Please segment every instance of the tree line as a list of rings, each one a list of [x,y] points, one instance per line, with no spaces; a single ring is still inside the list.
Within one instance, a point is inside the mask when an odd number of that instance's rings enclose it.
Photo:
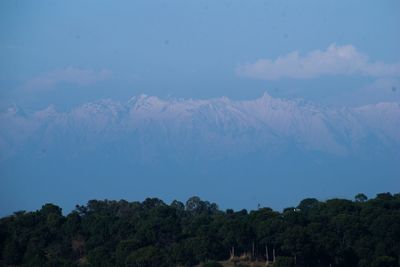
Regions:
[[[137,202],[102,200],[91,200],[85,205],[77,205],[73,211],[64,216],[60,207],[53,204],[44,204],[40,210],[32,212],[20,211],[0,219],[0,266],[123,266],[146,267],[212,265],[211,261],[233,260],[246,256],[249,262],[269,260],[274,267],[285,266],[311,267],[316,266],[332,266],[391,267],[400,266],[400,194],[382,193],[370,200],[363,194],[358,194],[354,200],[340,199],[330,199],[325,201],[309,198],[302,200],[298,206],[287,208],[280,212],[265,207],[250,211],[245,209],[237,211],[230,209],[223,211],[218,208],[217,204],[202,200],[198,197],[192,197],[185,203],[176,200],[168,205],[158,198],[148,198],[142,202]]]

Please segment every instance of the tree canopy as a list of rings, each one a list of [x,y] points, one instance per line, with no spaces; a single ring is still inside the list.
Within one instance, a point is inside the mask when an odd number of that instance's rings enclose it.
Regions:
[[[19,211],[10,216],[0,219],[0,266],[112,266],[158,267],[167,266],[192,266],[202,263],[206,266],[221,266],[218,261],[228,260],[233,252],[235,256],[248,255],[251,260],[266,260],[267,255],[272,262],[275,253],[276,259],[273,266],[354,266],[367,267],[400,266],[400,194],[381,193],[371,200],[361,193],[356,195],[354,201],[343,199],[330,199],[325,201],[309,198],[302,200],[297,207],[286,208],[281,213],[265,207],[250,211],[245,210],[235,211],[231,209],[222,212],[215,203],[202,200],[198,197],[191,197],[185,204],[175,200],[169,205],[156,198],[148,198],[142,202],[136,202],[104,200],[91,200],[85,205],[79,205],[69,214],[63,215],[60,207],[53,204],[46,204],[39,210],[32,212]]]

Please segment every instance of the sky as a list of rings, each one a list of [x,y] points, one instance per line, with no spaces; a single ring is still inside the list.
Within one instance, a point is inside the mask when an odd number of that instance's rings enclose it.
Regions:
[[[400,103],[400,1],[316,1],[256,0],[252,1],[226,0],[182,1],[175,0],[163,1],[27,1],[12,0],[0,2],[0,113],[5,114],[16,107],[26,115],[52,107],[56,112],[68,114],[78,107],[104,99],[126,103],[133,97],[144,94],[162,99],[214,99],[225,97],[234,101],[254,100],[266,93],[273,98],[288,101],[302,100],[326,107],[341,108],[354,108],[385,103]],[[43,160],[43,171],[21,172],[27,162],[20,159],[28,156],[31,148],[16,137],[30,131],[25,128],[12,128],[17,120],[10,124],[5,118],[0,125],[2,136],[0,144],[2,155],[12,150],[16,156],[0,163],[3,183],[7,188],[18,188],[28,177],[51,176],[51,162]],[[33,209],[38,207],[40,201],[46,201],[46,197],[15,197],[11,194],[1,200],[11,205],[2,205],[3,214],[16,209]],[[112,194],[108,194],[104,186],[98,185],[99,193],[90,195],[99,198],[106,196],[118,197],[118,192],[126,198],[135,199],[139,197],[115,189]],[[303,194],[284,201],[275,196],[269,199],[274,207],[280,208],[288,204],[294,205]],[[229,207],[231,198],[215,197],[223,188],[216,186],[214,195],[204,191],[190,193],[212,197]],[[63,199],[49,198],[68,208],[74,200],[67,187]],[[167,198],[174,196],[150,188],[142,194],[155,194]],[[185,186],[176,186],[169,190],[184,198]],[[251,192],[243,198],[244,206],[251,207]],[[84,179],[82,173],[68,169],[68,174]],[[316,194],[320,197],[335,196],[334,191]],[[95,148],[87,157],[94,158],[101,152]],[[124,178],[121,183],[143,183],[139,178],[131,182]],[[229,167],[221,168],[215,172],[230,173]],[[311,175],[325,176],[328,171],[322,171]],[[77,200],[85,202],[85,190]],[[90,173],[91,162],[82,167]],[[339,195],[348,197],[355,192],[349,191]],[[391,177],[389,187],[398,186]],[[162,174],[152,174],[156,182]],[[386,151],[386,147],[378,145],[376,149]],[[396,168],[390,177],[400,174]],[[397,110],[391,118],[399,119]],[[252,162],[264,157],[262,152]],[[123,155],[113,151],[115,158]],[[372,149],[371,141],[364,144]],[[61,175],[59,181],[64,182],[66,178]],[[232,202],[235,207],[241,207],[238,203]],[[93,146],[101,147],[101,141]],[[33,188],[44,185],[39,182]],[[372,193],[374,188],[365,188]],[[261,192],[257,201],[262,201]],[[120,177],[128,177],[123,172]],[[63,154],[63,147],[58,153]]]

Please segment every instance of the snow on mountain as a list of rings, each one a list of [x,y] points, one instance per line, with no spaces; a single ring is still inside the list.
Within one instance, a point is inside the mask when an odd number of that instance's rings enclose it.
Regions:
[[[221,156],[244,153],[256,151],[271,155],[293,149],[305,152],[319,152],[343,157],[350,154],[365,153],[369,150],[369,144],[373,141],[372,151],[379,147],[384,152],[386,148],[395,151],[400,147],[400,103],[383,103],[353,108],[345,108],[325,107],[299,100],[294,101],[274,98],[266,94],[257,99],[245,101],[234,101],[225,97],[206,100],[180,99],[162,99],[152,96],[142,95],[133,97],[125,104],[108,99],[84,104],[66,112],[57,112],[54,106],[29,114],[24,113],[15,106],[0,114],[0,147],[2,160],[31,150],[51,149],[52,147],[74,151],[95,149],[100,145],[110,144],[141,153],[145,157],[152,157],[162,150],[184,155],[192,154]]]

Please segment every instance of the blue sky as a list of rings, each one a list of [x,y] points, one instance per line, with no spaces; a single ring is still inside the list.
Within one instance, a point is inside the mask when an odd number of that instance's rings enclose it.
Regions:
[[[130,164],[113,161],[110,168],[101,174],[93,169],[93,158],[100,157],[103,163],[104,142],[118,139],[118,135],[94,145],[99,147],[87,154],[88,163],[81,166],[82,158],[71,160],[74,171],[66,165],[57,165],[49,158],[37,157],[38,170],[26,160],[45,151],[53,151],[62,163],[65,148],[60,141],[46,142],[60,137],[56,134],[65,130],[53,118],[75,118],[81,109],[91,107],[88,103],[103,99],[110,99],[124,105],[133,96],[144,94],[165,99],[177,98],[210,99],[224,96],[237,101],[258,99],[266,91],[274,98],[282,98],[285,105],[298,105],[287,101],[302,99],[326,107],[356,107],[372,104],[378,105],[363,109],[362,122],[369,127],[383,127],[383,133],[396,140],[399,128],[376,124],[378,113],[386,123],[399,120],[397,105],[400,101],[400,1],[388,1],[316,1],[257,0],[251,1],[228,0],[180,1],[175,0],[153,1],[25,1],[0,1],[0,104],[1,122],[0,141],[1,155],[15,155],[0,162],[0,169],[8,196],[1,200],[13,203],[9,208],[3,208],[3,213],[20,208],[32,209],[48,198],[72,208],[74,200],[72,185],[86,179],[86,184],[92,183],[97,175],[105,179],[104,173],[114,173],[118,169],[119,182],[134,186],[146,182],[137,177],[129,182]],[[348,191],[341,191],[339,186],[317,192],[316,177],[326,177],[327,184],[333,184],[333,173],[318,167],[314,172],[306,161],[307,166],[297,172],[301,178],[309,181],[304,186],[304,194],[292,189],[284,201],[277,196],[262,199],[261,193],[255,197],[250,194],[242,197],[246,207],[252,207],[251,201],[270,202],[275,208],[293,204],[307,193],[322,197],[352,195],[360,178],[350,185]],[[174,187],[159,191],[137,189],[136,193],[142,197],[153,194],[171,199],[175,190],[178,197],[187,197],[186,192],[207,196],[230,206],[241,207],[235,198],[222,190],[225,181],[220,183],[211,191],[189,191],[186,186],[197,183],[189,179],[180,187],[179,175],[188,175],[189,171],[185,168],[176,172],[162,172],[169,177],[174,177]],[[378,173],[371,174],[360,187],[371,193],[377,188],[390,190],[397,185],[394,178],[400,171],[392,162],[385,164],[386,157],[377,158],[378,170],[388,170],[387,178],[377,187]],[[110,186],[111,179],[89,192],[81,190],[75,198],[84,202],[88,197],[136,198],[117,186]],[[207,181],[221,175],[223,180],[232,175],[238,181],[244,177],[235,175],[227,162],[224,167],[207,172],[190,173],[198,180],[202,173]],[[43,193],[41,188],[53,175],[66,187],[65,191],[57,191],[63,198]],[[342,158],[328,166],[346,166],[340,175],[344,181],[351,176],[368,174],[345,164],[346,160]],[[375,151],[400,156],[370,137],[365,143],[365,151]],[[24,184],[30,184],[35,193],[13,198],[14,190]],[[253,166],[251,162],[263,162],[263,153],[243,158],[243,166]],[[261,181],[265,175],[259,165],[254,172],[254,181]],[[294,173],[285,173],[281,187],[290,183]],[[212,162],[196,162],[200,170],[208,167],[213,170]],[[150,174],[143,171],[142,175],[158,181],[161,172]],[[50,130],[39,132],[33,125],[52,125]],[[124,153],[112,151],[110,158],[121,159]],[[364,166],[359,155],[353,158],[356,166]],[[94,130],[78,130],[63,139],[78,139],[75,132]],[[28,118],[11,120],[6,114],[12,114]],[[119,106],[113,102],[107,102],[107,111]],[[295,142],[303,135],[299,133],[289,140]],[[54,165],[64,174],[54,175]],[[296,156],[290,156],[289,165],[296,162]],[[250,167],[244,167],[236,173],[246,173]],[[69,181],[66,174],[76,176],[76,180]],[[370,136],[381,136],[376,128]],[[35,185],[28,181],[42,177]],[[274,173],[278,178],[282,170],[275,169]],[[171,170],[166,162],[161,169]],[[176,154],[182,151],[158,152]],[[160,100],[147,99],[150,104]],[[151,129],[141,135],[153,134]],[[16,105],[23,111],[15,112]],[[227,101],[221,100],[216,107]],[[114,188],[111,194],[107,188]]]
[[[1,102],[3,109],[10,101],[33,109],[55,103],[66,108],[77,103],[107,97],[123,99],[140,93],[153,95],[204,98],[224,96],[240,99],[259,97],[266,89],[282,97],[300,97],[322,102],[338,104],[349,97],[339,97],[372,84],[379,78],[357,73],[349,75],[317,75],[311,78],[299,79],[288,77],[272,80],[261,80],[238,76],[235,70],[242,64],[255,62],[260,59],[274,60],[297,50],[301,57],[315,50],[325,50],[332,44],[339,46],[350,45],[373,61],[392,65],[400,62],[400,35],[398,31],[400,6],[399,1],[265,1],[121,1],[117,3],[109,1],[8,1],[1,2],[0,70]],[[26,90],[24,86],[28,81],[70,68],[96,73],[107,71],[109,75],[85,84],[71,82],[58,82],[49,89]],[[375,95],[364,101],[371,102],[381,100]],[[397,86],[399,75],[392,77],[391,83]]]

